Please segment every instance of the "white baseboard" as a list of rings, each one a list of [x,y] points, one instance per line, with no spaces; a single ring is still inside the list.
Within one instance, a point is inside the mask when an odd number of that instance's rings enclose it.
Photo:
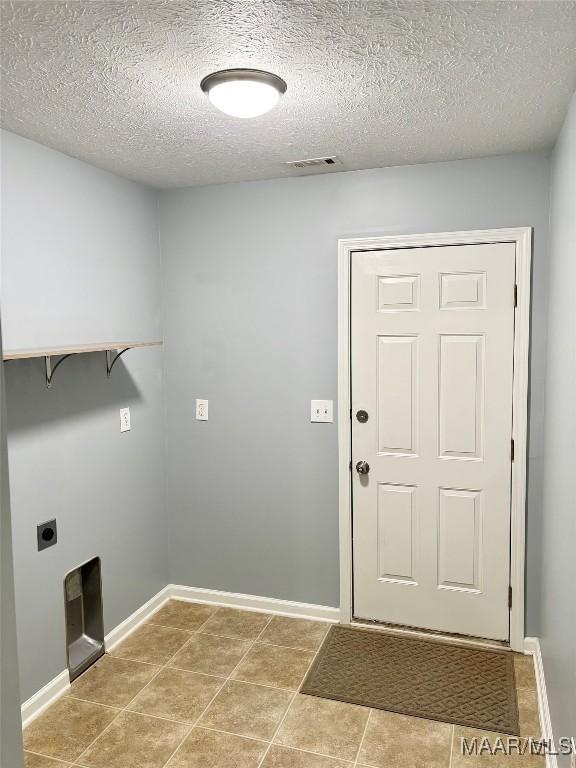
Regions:
[[[43,712],[49,706],[66,693],[70,688],[69,672],[65,669],[21,705],[22,727],[25,728]],[[143,623],[163,604],[171,597],[169,584],[105,636],[105,651],[110,651]]]
[[[171,592],[171,585],[168,585],[107,634],[105,638],[105,646],[106,652],[110,651],[141,625],[148,620],[151,615],[172,597]]]
[[[68,691],[70,687],[70,682],[68,670],[66,669],[59,674],[31,697],[23,703],[21,707],[22,727],[26,727],[54,702]]]
[[[257,612],[262,612],[291,617],[311,619],[336,623],[340,618],[340,609],[332,607],[290,601],[281,599],[239,594],[216,590],[212,590],[175,585],[170,585],[172,599],[211,604],[223,607],[234,607]]]
[[[544,670],[540,644],[538,637],[526,637],[524,643],[524,652],[533,656],[536,679],[540,722],[543,739],[554,746],[553,730],[547,694]],[[558,768],[558,760],[556,755],[552,754],[546,754],[546,768]]]
[[[336,608],[269,598],[245,595],[173,585],[168,585],[106,635],[105,640],[105,651],[110,651],[150,618],[151,615],[170,599],[174,599],[240,608],[247,610],[271,613],[279,615],[312,619],[323,621],[335,622],[339,621],[340,611]],[[70,689],[70,682],[68,670],[64,670],[21,705],[23,729],[27,726],[47,708]]]

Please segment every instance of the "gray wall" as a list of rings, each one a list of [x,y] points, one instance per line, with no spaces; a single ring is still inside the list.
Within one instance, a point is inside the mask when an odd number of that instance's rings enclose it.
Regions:
[[[0,365],[0,768],[22,768],[23,764],[20,710],[20,699],[17,645],[15,623],[14,577],[7,451],[4,376],[3,366]],[[0,333],[0,354],[2,346]]]
[[[27,698],[65,668],[63,574],[95,553],[102,557],[106,632],[117,624],[168,583],[164,505],[162,351],[151,349],[126,353],[107,381],[103,355],[84,355],[67,360],[56,373],[52,391],[45,390],[41,360],[6,363],[6,374],[17,618],[22,698]],[[2,320],[5,349],[107,340],[147,340],[161,338],[160,275],[155,193],[13,134],[3,132]],[[36,523],[57,517],[60,539],[56,546],[39,554],[36,549]],[[133,431],[120,435],[118,408],[130,406]]]
[[[103,556],[106,628],[107,632],[169,581],[329,605],[338,605],[337,425],[309,424],[309,399],[337,397],[337,279],[336,242],[339,237],[516,226],[535,226],[529,501],[528,634],[538,634],[545,341],[547,306],[547,262],[549,158],[542,153],[163,192],[160,197],[165,353],[149,350],[128,352],[107,382],[100,356],[84,356],[65,361],[50,392],[44,388],[40,360],[6,365],[19,643],[24,699],[64,669],[62,578],[65,572],[95,552]],[[2,314],[6,347],[121,338],[147,339],[160,337],[161,278],[157,238],[156,201],[152,192],[12,134],[4,133]],[[57,516],[61,542],[52,550],[36,553],[35,523]],[[123,436],[118,431],[118,407],[131,406],[134,430]],[[210,421],[194,421],[194,398],[210,398]],[[36,653],[39,635],[46,644],[42,658]]]
[[[576,540],[576,387],[576,304],[575,300],[576,280],[576,100],[575,96],[553,156],[551,187],[550,305],[548,327],[544,493],[542,540],[542,601],[541,638],[548,692],[556,737],[572,735],[576,737],[576,558],[574,548]]]
[[[547,308],[547,260],[549,159],[544,153],[511,156],[161,192],[160,197],[161,245],[164,269],[165,377],[167,412],[167,494],[170,529],[171,580],[177,583],[338,606],[337,425],[309,424],[310,398],[337,398],[337,240],[341,237],[521,226],[535,227],[530,448],[528,591],[528,632],[536,633],[538,591],[545,336]],[[194,398],[210,398],[210,421],[194,421]]]

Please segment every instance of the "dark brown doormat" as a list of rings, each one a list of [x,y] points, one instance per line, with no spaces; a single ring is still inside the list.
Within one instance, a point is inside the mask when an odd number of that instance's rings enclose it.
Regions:
[[[519,724],[513,655],[507,651],[480,649],[433,640],[406,637],[373,630],[364,630],[336,625],[331,628],[301,688],[301,693],[423,718],[509,734],[519,735]]]

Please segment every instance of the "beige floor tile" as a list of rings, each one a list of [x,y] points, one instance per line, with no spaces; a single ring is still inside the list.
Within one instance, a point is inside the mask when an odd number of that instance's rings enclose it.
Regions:
[[[51,706],[46,712],[28,726],[24,732],[24,748],[33,752],[67,761],[74,761],[91,742],[99,735],[118,714],[118,710],[65,697]]]
[[[514,750],[512,754],[508,755],[501,754],[501,745],[506,745],[509,738],[507,735],[455,726],[451,768],[545,768],[545,756],[534,754],[518,754],[518,749]],[[473,749],[475,739],[481,754],[469,754],[463,750],[462,739],[466,739],[468,749]],[[524,743],[521,739],[520,745],[524,748]],[[490,753],[496,749],[495,755]]]
[[[372,710],[358,759],[359,763],[380,768],[449,768],[453,726],[450,725],[378,710]]]
[[[262,764],[262,768],[350,768],[351,763],[327,757],[283,747],[273,745]]]
[[[330,627],[328,623],[283,617],[273,617],[270,623],[260,639],[263,642],[267,642],[278,645],[315,651],[319,648]]]
[[[314,656],[313,652],[257,643],[256,642],[233,675],[235,679],[294,690],[298,689]]]
[[[537,738],[541,738],[541,731],[539,717],[537,693],[536,690],[522,689],[517,689],[517,695],[521,735]]]
[[[271,739],[289,704],[293,694],[287,691],[245,683],[235,682],[228,682],[221,691],[202,718],[199,724],[212,728],[245,736],[263,739]]]
[[[368,709],[344,703],[298,694],[295,699],[275,739],[275,743],[302,749],[348,760],[354,760],[360,744],[369,713]]]
[[[186,722],[194,722],[202,713],[211,700],[224,684],[225,679],[175,669],[165,668],[159,674],[137,697],[130,705],[128,710],[165,718]]]
[[[227,637],[231,637],[243,639],[256,639],[270,619],[269,615],[265,614],[228,608],[219,608],[211,619],[202,627],[201,631],[204,632]]]
[[[170,600],[151,617],[148,623],[190,631],[195,631],[201,627],[215,612],[216,608],[210,606],[182,601],[174,600]]]
[[[27,752],[24,752],[24,768],[72,768],[72,764]]]
[[[250,647],[252,641],[242,640],[202,634],[195,634],[170,662],[169,666],[207,674],[228,676],[234,669]]]
[[[519,688],[536,689],[536,683],[533,658],[531,655],[518,654],[514,654],[514,659],[516,682],[516,687]]]
[[[262,757],[268,745],[264,742],[229,734],[221,733],[200,728],[195,728],[168,764],[167,768],[257,768]]]
[[[128,712],[122,712],[117,719],[90,747],[77,764],[91,768],[162,768],[186,735],[188,726]]]
[[[190,634],[181,630],[146,624],[138,629],[124,641],[109,653],[116,658],[123,658],[153,664],[165,664],[190,638]]]
[[[72,684],[69,696],[93,702],[121,708],[125,707],[151,679],[158,672],[159,668],[149,665],[105,655]]]

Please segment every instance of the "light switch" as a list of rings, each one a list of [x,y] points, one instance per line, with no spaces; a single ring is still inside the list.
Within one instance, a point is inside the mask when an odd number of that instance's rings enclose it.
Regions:
[[[329,423],[333,422],[333,400],[311,400],[311,413],[310,418],[311,422]]]
[[[122,432],[131,431],[131,426],[130,409],[128,408],[121,408],[120,411],[120,431]]]
[[[196,399],[196,420],[208,420],[208,409],[209,401],[206,399]]]

